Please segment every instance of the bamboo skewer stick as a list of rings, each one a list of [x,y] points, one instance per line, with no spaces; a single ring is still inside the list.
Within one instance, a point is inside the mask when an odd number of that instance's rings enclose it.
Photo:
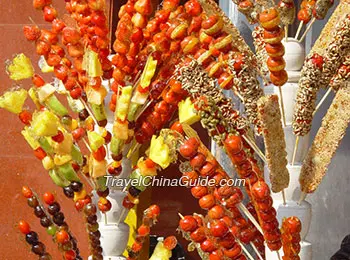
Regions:
[[[304,23],[302,22],[304,21],[300,21],[296,34],[294,37],[295,40],[297,40],[299,36]]]
[[[317,105],[313,113],[313,117],[314,116],[323,103],[329,95],[331,93],[332,89],[330,86],[327,91],[324,95],[320,101]]]
[[[123,208],[123,209],[116,224],[118,227],[126,211],[126,208]]]
[[[248,143],[264,162],[265,163],[267,163],[267,160],[264,154],[255,143],[255,142],[248,137],[249,136],[243,135],[242,134],[243,139]]]
[[[241,212],[242,210],[243,212],[253,224],[262,235],[263,235],[263,231],[259,224],[254,217],[248,210],[243,203],[239,203],[238,206],[240,210],[241,208]]]
[[[253,249],[255,253],[258,257],[260,260],[264,260],[262,256],[260,254],[258,250],[254,244],[255,243],[250,242],[250,244]]]
[[[286,198],[284,189],[281,191],[283,200],[283,205],[284,205],[288,204],[286,202]]]
[[[278,259],[281,260],[281,255],[280,257],[279,251],[276,251]]]
[[[254,260],[253,256],[252,256],[242,243],[238,240],[237,241],[237,242],[241,247],[244,253],[250,260]]]
[[[311,28],[313,24],[316,20],[316,18],[312,18],[311,22],[309,23],[304,33],[300,39],[299,42],[301,43],[304,39]]]
[[[327,91],[324,95],[320,101],[317,105],[313,113],[313,117],[315,115],[318,110],[322,105],[331,92],[332,92],[332,88],[329,87]],[[293,152],[292,161],[291,165],[294,166],[296,155],[298,149],[298,145],[300,140],[300,136],[297,136],[296,139]]]
[[[281,111],[282,117],[283,127],[286,127],[286,120],[285,115],[284,104],[283,99],[282,88],[281,86],[277,87],[279,88],[279,92],[280,100]]]
[[[298,148],[300,137],[301,136],[296,136],[296,137],[293,153],[291,165],[294,166],[296,155]]]
[[[104,214],[104,221],[105,225],[108,225],[108,221],[107,214],[106,213],[102,213]]]
[[[285,25],[284,30],[285,28],[285,42],[288,42],[288,25]]]

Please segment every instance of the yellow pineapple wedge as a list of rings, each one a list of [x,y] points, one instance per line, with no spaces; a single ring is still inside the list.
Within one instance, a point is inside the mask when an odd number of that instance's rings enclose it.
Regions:
[[[180,123],[185,123],[189,125],[191,125],[195,123],[200,120],[200,116],[195,112],[194,104],[191,102],[190,98],[185,99],[187,100],[182,101],[178,104],[179,110],[179,119]]]
[[[171,250],[169,250],[165,247],[163,242],[161,241],[160,240],[157,244],[151,257],[149,260],[169,260],[172,255],[172,254]]]
[[[25,79],[30,78],[34,75],[34,70],[32,65],[31,60],[22,53],[21,54],[17,54],[15,58],[11,61],[7,67],[7,71],[11,79],[16,81]]]
[[[22,109],[27,97],[27,91],[23,89],[18,89],[20,90],[13,90],[5,92],[0,98],[0,108],[3,108],[10,112],[17,114],[21,113]]]
[[[32,123],[31,125],[33,130],[34,134],[38,136],[53,136],[57,135],[60,122],[58,117],[54,114],[52,112],[45,110],[47,111],[43,111],[37,112],[33,114]]]
[[[164,139],[162,136],[156,137],[157,136],[152,136],[152,138],[150,148],[149,158],[154,162],[161,166],[164,169],[168,167],[171,162],[170,151],[169,147],[165,144]]]

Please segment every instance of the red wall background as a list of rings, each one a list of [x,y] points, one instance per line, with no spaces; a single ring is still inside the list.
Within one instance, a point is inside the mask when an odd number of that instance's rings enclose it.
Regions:
[[[87,240],[82,215],[76,211],[72,202],[64,196],[60,188],[54,185],[43,168],[40,161],[35,158],[29,145],[25,142],[20,133],[23,126],[16,116],[0,108],[0,167],[0,210],[0,236],[2,240],[0,250],[0,259],[4,260],[25,259],[37,259],[36,255],[30,254],[30,249],[17,229],[16,223],[22,219],[29,222],[33,230],[37,231],[41,240],[46,244],[48,252],[56,259],[62,259],[56,246],[34,215],[32,209],[28,207],[25,199],[20,195],[22,185],[27,185],[31,187],[39,194],[50,191],[57,195],[58,200],[62,207],[73,234],[78,238],[78,243],[82,256],[86,259],[88,255]],[[12,0],[1,3],[0,30],[0,93],[14,86],[12,81],[10,81],[5,71],[5,61],[12,58],[14,54],[23,52],[32,59],[33,63],[37,63],[38,57],[35,52],[35,45],[25,40],[22,31],[23,26],[30,23],[29,16],[41,28],[50,28],[50,24],[44,22],[41,12],[34,9],[30,0]],[[189,214],[200,210],[195,199],[191,196],[190,191],[183,188],[160,188],[152,190],[151,197],[152,203],[157,203],[161,207],[162,213],[159,222],[151,233],[165,236],[174,234],[177,227],[178,219],[177,212]],[[64,12],[64,0],[53,2],[61,16]],[[175,165],[163,174],[174,177],[180,176]],[[21,82],[27,90],[30,86],[30,81]],[[192,257],[186,259],[199,259],[195,252]],[[149,204],[140,205],[140,210]],[[186,247],[188,243],[182,243]]]

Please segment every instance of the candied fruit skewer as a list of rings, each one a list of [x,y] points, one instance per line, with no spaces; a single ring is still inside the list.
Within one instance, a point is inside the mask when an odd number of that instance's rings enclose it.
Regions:
[[[283,250],[284,254],[283,259],[300,259],[299,256],[300,251],[301,247],[300,245],[301,237],[300,238],[301,226],[302,226],[300,221],[297,217],[293,216],[292,217],[284,218],[283,220],[281,229],[282,237]]]
[[[35,216],[40,219],[40,224],[46,229],[48,234],[52,236],[54,240],[57,244],[64,257],[66,258],[73,254],[80,258],[78,249],[75,240],[75,248],[73,248],[73,243],[74,237],[69,230],[68,224],[64,220],[64,215],[59,211],[60,209],[59,204],[54,210],[56,211],[51,214],[51,208],[48,209],[48,214],[42,203],[36,194],[27,186],[22,186],[22,192],[23,196],[27,199],[28,206],[33,207]],[[52,215],[52,218],[49,216]]]
[[[18,224],[18,227],[21,233],[25,235],[25,239],[27,243],[31,246],[31,251],[36,255],[38,255],[38,259],[41,260],[52,260],[52,256],[46,251],[46,246],[41,242],[40,241],[38,235],[35,231],[32,231],[29,224],[25,221],[21,220]]]
[[[146,209],[143,214],[142,223],[137,230],[137,233],[135,241],[130,248],[127,249],[128,253],[128,259],[139,259],[139,255],[142,249],[142,247],[145,242],[147,236],[149,236],[151,227],[156,224],[158,218],[160,213],[160,207],[156,205],[152,205]]]

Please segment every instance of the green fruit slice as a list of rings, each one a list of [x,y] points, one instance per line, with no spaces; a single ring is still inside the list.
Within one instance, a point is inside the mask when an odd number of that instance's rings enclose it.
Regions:
[[[106,120],[106,114],[105,109],[103,104],[98,105],[90,103],[91,108],[92,112],[98,121]]]
[[[83,163],[83,158],[82,154],[80,150],[77,146],[73,144],[72,147],[71,153],[72,159],[80,165],[84,164]]]
[[[53,169],[49,171],[49,175],[54,183],[59,186],[61,187],[65,187],[69,185],[70,183],[70,182],[61,177],[58,172],[54,169]]]
[[[41,147],[47,154],[53,154],[54,152],[54,150],[49,141],[46,137],[40,137],[38,140]]]
[[[110,145],[111,153],[115,155],[119,155],[122,151],[121,151],[123,147],[125,141],[117,138],[116,137],[112,137],[111,143]]]
[[[49,108],[51,110],[56,114],[61,117],[68,115],[68,111],[64,105],[59,101],[55,95],[51,95],[46,101],[45,103]]]
[[[71,181],[78,181],[80,180],[77,174],[73,168],[71,162],[67,163],[58,167],[57,166],[58,173],[66,179],[66,180]]]
[[[88,138],[90,146],[93,151],[95,151],[101,147],[103,144],[104,146],[105,141],[103,137],[97,133],[93,131],[88,131]]]

